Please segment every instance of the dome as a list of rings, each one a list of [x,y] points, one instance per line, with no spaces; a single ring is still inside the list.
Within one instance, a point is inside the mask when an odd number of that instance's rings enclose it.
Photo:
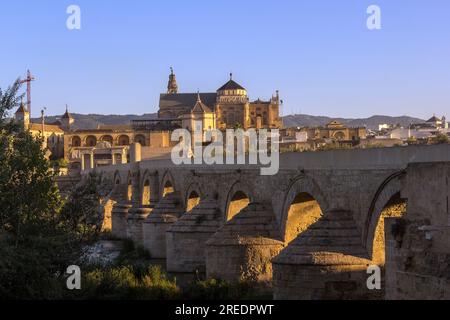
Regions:
[[[217,90],[219,93],[229,95],[246,95],[247,93],[245,88],[240,85],[232,79],[232,74],[230,74],[230,80]]]

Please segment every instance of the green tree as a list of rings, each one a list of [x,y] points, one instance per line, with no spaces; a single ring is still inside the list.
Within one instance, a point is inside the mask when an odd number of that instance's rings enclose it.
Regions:
[[[450,139],[448,135],[440,133],[433,138],[433,143],[439,144],[443,144],[450,143]]]
[[[10,115],[10,111],[15,108],[19,106],[20,101],[23,95],[18,95],[18,92],[21,86],[18,78],[4,93],[0,87],[0,128],[6,129],[5,124],[7,123],[7,119]],[[11,121],[9,124],[11,125]]]
[[[76,231],[80,241],[85,243],[96,239],[101,230],[103,218],[100,213],[99,208],[102,198],[107,196],[112,189],[111,182],[106,179],[100,174],[93,172],[88,175],[83,181],[75,186],[66,200],[65,204],[61,211],[61,218],[68,225],[70,229]]]
[[[69,265],[76,264],[83,255],[84,241],[87,237],[90,224],[80,218],[74,225],[73,218],[62,212],[73,212],[62,198],[54,181],[55,177],[42,149],[42,141],[7,119],[11,110],[19,105],[20,97],[18,93],[20,86],[17,81],[0,95],[0,260],[0,298],[36,298],[41,299],[60,298],[65,290],[64,272]],[[83,204],[84,197],[80,194],[76,199]]]

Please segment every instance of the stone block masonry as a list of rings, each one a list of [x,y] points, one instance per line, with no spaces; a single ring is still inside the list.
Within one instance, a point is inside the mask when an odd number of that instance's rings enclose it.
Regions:
[[[176,166],[166,161],[147,161],[97,168],[114,182],[123,195],[110,198],[117,202],[112,208],[112,233],[122,238],[127,236],[127,219],[129,223],[128,235],[138,243],[142,242],[153,257],[167,259],[168,270],[175,272],[206,272],[207,276],[235,282],[246,280],[272,287],[275,299],[409,299],[426,298],[449,299],[450,249],[449,213],[448,206],[450,169],[450,145],[437,145],[361,150],[339,150],[327,152],[284,154],[280,155],[280,172],[274,176],[259,176],[259,166],[246,165],[222,166],[206,166],[200,165]],[[374,264],[382,268],[382,290],[367,290],[367,267]],[[144,198],[152,209],[145,208]]]

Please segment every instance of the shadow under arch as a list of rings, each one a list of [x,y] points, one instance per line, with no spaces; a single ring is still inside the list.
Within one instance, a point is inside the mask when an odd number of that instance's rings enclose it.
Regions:
[[[141,201],[142,205],[150,205],[151,201],[151,191],[150,178],[145,176],[142,182],[141,193]]]
[[[118,170],[116,170],[114,174],[114,185],[116,186],[120,185],[122,180],[120,175],[120,171]]]
[[[158,185],[156,177],[156,175],[151,173],[147,168],[142,176],[142,178],[140,182],[141,198],[141,204],[145,206],[151,205],[153,203],[157,202],[159,196],[157,191],[158,189]]]
[[[127,183],[127,187],[126,198],[129,203],[133,202],[132,201],[133,194],[132,179],[132,173],[130,172],[128,172]]]
[[[224,213],[224,221],[226,222],[231,220],[235,216],[252,202],[254,201],[254,198],[250,188],[248,185],[239,180],[234,182],[229,191],[227,195]]]
[[[166,170],[162,178],[160,187],[161,193],[161,197],[159,198],[162,198],[169,194],[176,192],[175,184],[175,180],[174,180],[172,175],[169,170]]]
[[[194,182],[190,184],[186,190],[184,198],[185,208],[185,212],[189,212],[198,205],[203,198],[204,193],[203,193],[201,188],[199,184],[196,182]]]
[[[321,218],[328,208],[328,203],[316,182],[310,177],[302,175],[295,178],[290,184],[284,198],[281,221],[281,234],[284,241],[288,243],[295,239],[298,235],[306,230]]]
[[[367,216],[363,232],[363,243],[370,257],[375,260],[381,263],[384,263],[384,252],[385,248],[384,239],[384,218],[395,217],[400,218],[406,213],[407,199],[401,197],[402,184],[401,180],[406,175],[406,171],[402,170],[391,175],[384,180],[378,188],[371,202]]]

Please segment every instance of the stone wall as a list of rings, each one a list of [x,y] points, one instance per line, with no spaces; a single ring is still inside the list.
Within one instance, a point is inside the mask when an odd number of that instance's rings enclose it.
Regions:
[[[448,287],[448,229],[450,218],[448,207],[448,187],[450,155],[450,146],[396,148],[389,150],[354,150],[281,155],[280,173],[274,176],[261,176],[258,166],[245,165],[225,166],[175,166],[169,161],[142,161],[137,163],[99,168],[104,174],[113,176],[118,190],[131,190],[132,196],[114,205],[112,217],[112,233],[124,236],[125,221],[129,221],[128,236],[146,247],[154,258],[166,258],[169,269],[175,272],[206,271],[207,276],[234,281],[247,280],[273,286],[275,299],[381,299],[385,289],[389,298],[414,298],[420,296],[418,287],[424,292],[436,289],[435,297],[447,297]],[[386,240],[386,284],[381,291],[369,291],[366,286],[367,268],[370,264],[384,265],[383,251]],[[244,193],[247,206],[231,218],[227,215],[233,200],[241,200]],[[150,191],[151,210],[146,211],[147,215],[134,215],[146,208],[142,198],[147,198]],[[404,213],[407,200],[407,213],[399,221],[405,221],[405,228],[394,225],[390,217],[401,217]],[[200,203],[191,211],[193,196]],[[384,222],[386,231],[384,238],[382,231]],[[424,164],[418,163],[419,159],[429,162]],[[126,202],[131,207],[120,207]]]
[[[402,219],[389,219],[386,224],[386,299],[450,299],[450,235],[449,212],[449,195],[450,163],[441,163],[439,164],[413,164],[409,166],[407,176],[407,186],[408,208],[407,213]]]

